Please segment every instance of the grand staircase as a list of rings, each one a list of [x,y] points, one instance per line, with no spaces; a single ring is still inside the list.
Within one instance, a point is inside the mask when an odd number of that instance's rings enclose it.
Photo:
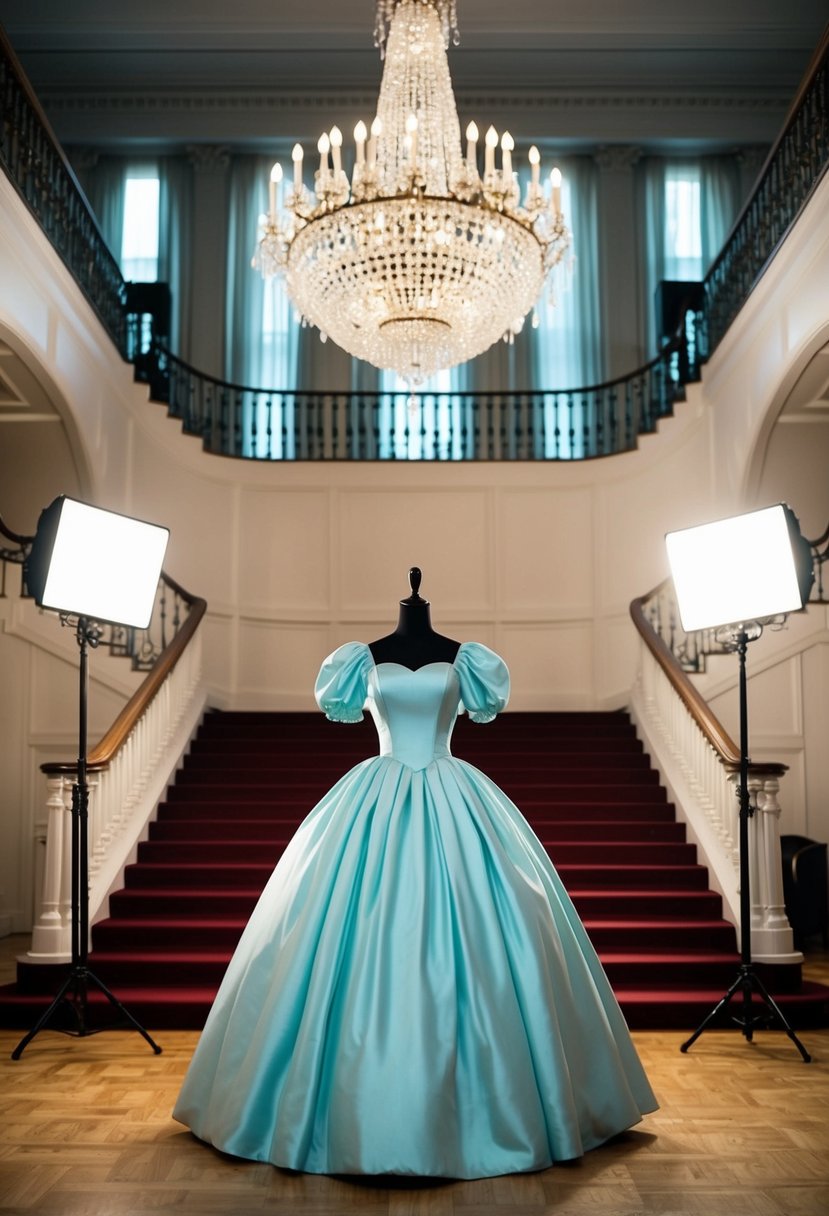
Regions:
[[[510,713],[483,727],[460,719],[453,740],[453,753],[487,772],[522,809],[551,856],[590,934],[632,1028],[695,1028],[733,980],[739,963],[734,927],[723,918],[720,896],[709,889],[708,878],[625,713]],[[141,1022],[152,1028],[202,1026],[237,939],[272,869],[301,819],[344,770],[377,750],[373,724],[334,725],[318,714],[209,712],[133,866],[128,866],[124,889],[111,896],[109,917],[93,926],[90,965]],[[17,986],[0,991],[0,1024],[27,1027],[56,985],[54,974],[23,964]],[[800,983],[799,968],[787,968],[783,992],[779,976],[766,977],[795,1027],[826,1020],[829,989]]]

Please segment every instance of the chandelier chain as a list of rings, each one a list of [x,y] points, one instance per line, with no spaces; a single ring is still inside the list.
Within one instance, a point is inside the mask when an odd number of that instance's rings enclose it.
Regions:
[[[460,43],[456,0],[416,0],[416,2],[424,4],[435,9],[438,14],[444,41],[444,47],[448,48],[451,43],[456,46]],[[381,59],[385,57],[385,48],[391,24],[396,10],[404,0],[377,0],[374,36],[374,44],[380,51]]]

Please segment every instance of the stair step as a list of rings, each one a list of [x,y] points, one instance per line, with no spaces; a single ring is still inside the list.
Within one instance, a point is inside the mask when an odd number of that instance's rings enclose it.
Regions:
[[[149,840],[159,842],[242,841],[248,838],[271,841],[287,841],[299,824],[299,820],[254,818],[244,819],[237,816],[230,820],[226,817],[209,818],[194,816],[190,818],[163,818],[149,825]],[[621,841],[660,841],[681,842],[685,841],[685,825],[675,821],[597,820],[591,822],[588,834],[583,821],[558,821],[549,819],[532,820],[533,831],[547,843],[584,840],[586,835],[596,842]]]
[[[232,799],[218,800],[202,805],[198,800],[163,802],[159,806],[158,822],[212,819],[220,818],[229,824],[241,817],[248,822],[253,820],[276,821],[298,825],[311,809],[307,799],[285,799],[281,797],[276,801],[244,801],[244,813],[240,817],[240,806]],[[572,820],[583,822],[606,821],[611,818],[614,822],[675,822],[674,810],[669,803],[614,803],[611,809],[605,801],[577,803],[557,802],[553,808],[548,800],[527,800],[520,805],[524,816],[533,825]]]
[[[572,764],[523,766],[510,763],[501,765],[487,763],[487,777],[499,784],[509,781],[513,786],[555,788],[560,785],[571,785],[583,775],[591,786],[658,785],[658,774],[640,763],[634,766],[616,767],[591,765],[581,768]],[[220,766],[213,769],[202,765],[185,767],[177,773],[176,784],[185,787],[209,786],[214,788],[228,786],[235,788],[261,787],[264,791],[294,786],[305,788],[309,785],[308,766],[285,764],[232,767]],[[313,767],[313,785],[322,780],[332,784],[345,773],[340,765],[317,760]]]
[[[304,739],[322,744],[336,731],[349,733],[341,735],[343,739],[352,738],[355,742],[359,738],[371,739],[372,746],[376,746],[376,736],[371,723],[366,718],[367,728],[358,730],[363,724],[324,723],[320,726],[281,724],[277,726],[264,724],[242,727],[200,728],[197,739],[283,740],[289,738]],[[487,735],[491,736],[493,742],[508,739],[517,739],[522,746],[533,741],[543,742],[552,737],[559,739],[587,739],[597,741],[607,738],[618,739],[635,739],[635,728],[630,724],[563,724],[559,726],[513,727],[491,723],[487,725]],[[464,734],[461,718],[452,736],[464,741],[475,736]],[[486,747],[485,741],[481,740],[479,746]]]
[[[291,736],[262,739],[243,737],[196,737],[191,744],[188,759],[221,763],[221,757],[244,757],[244,763],[280,755],[311,754],[318,755],[322,746],[327,756],[353,755],[361,749],[346,737],[328,738],[321,744],[320,739]],[[543,738],[541,756],[569,755],[576,757],[589,755],[599,764],[604,756],[615,758],[644,756],[642,743],[634,737],[626,735],[612,735],[598,741],[594,738],[551,736]],[[475,756],[514,756],[531,760],[539,755],[539,748],[531,749],[509,740],[492,739],[488,746],[476,745],[470,737],[458,740],[456,731],[453,735],[453,753],[460,758]],[[376,753],[376,739],[366,743]]]
[[[255,887],[232,889],[179,888],[171,887],[124,888],[110,896],[110,913],[113,918],[161,919],[174,918],[214,917],[219,919],[238,917],[249,917],[261,894],[261,888]]]
[[[624,983],[629,986],[692,989],[721,987],[724,992],[736,975],[740,961],[737,952],[711,951],[622,951],[609,950],[598,953],[611,985]],[[113,986],[124,983],[140,986],[177,984],[216,985],[220,983],[231,957],[232,949],[189,950],[144,948],[130,951],[93,950],[89,957],[89,967],[104,982]]]
[[[138,862],[188,862],[225,863],[228,867],[241,863],[269,862],[275,865],[292,835],[287,831],[276,839],[222,840],[149,840],[138,844]],[[541,836],[541,842],[553,856],[556,864],[588,863],[595,859],[600,861],[613,859],[616,863],[629,866],[650,865],[657,860],[669,865],[692,865],[696,860],[696,846],[690,843],[641,840],[633,841],[615,840],[603,846],[592,840],[550,841]]]
[[[663,987],[657,984],[647,988],[617,987],[615,991],[628,1025],[634,1030],[670,1030],[693,1031],[721,999],[724,989],[716,986],[703,988]],[[132,1016],[151,1033],[176,1029],[201,1030],[216,995],[218,984],[159,987],[123,983],[115,986],[115,994]],[[776,994],[775,999],[785,1015],[797,1029],[825,1025],[829,1011],[826,987],[806,981],[798,992]],[[0,990],[0,1027],[27,1031],[51,1002],[52,990],[40,995],[24,993],[7,986]],[[89,996],[90,1025],[111,1028],[123,1024],[104,996],[93,989]],[[731,1026],[728,1009],[717,1020],[716,1027]],[[692,1053],[706,1050],[704,1035],[692,1049]],[[760,1002],[753,998],[753,1004],[760,1008]]]
[[[263,888],[274,867],[267,863],[239,863],[232,865],[205,863],[168,862],[146,862],[127,866],[125,870],[125,884],[127,888],[147,887],[200,888],[205,886],[217,889]],[[667,882],[679,889],[707,890],[707,869],[700,865],[638,865],[632,868],[622,865],[564,863],[556,865],[565,887],[619,888],[626,887],[632,890],[651,887],[663,887]]]
[[[721,987],[721,995],[735,978],[740,964],[740,958],[736,952],[716,951],[617,951],[612,949],[599,951],[600,960],[612,986],[658,987],[667,989],[678,987],[692,990]]]
[[[565,803],[602,802],[609,806],[626,805],[633,803],[663,803],[667,800],[664,788],[655,783],[631,785],[605,785],[593,783],[567,784],[510,780],[504,781],[502,787],[509,797],[520,806],[544,799],[552,808]],[[271,804],[286,801],[304,803],[308,810],[330,789],[330,782],[323,779],[292,783],[245,785],[234,788],[232,802],[255,802]],[[176,803],[197,800],[203,803],[228,802],[228,792],[216,783],[176,783],[167,791],[167,801]]]
[[[581,918],[595,922],[604,919],[651,917],[681,922],[687,919],[719,919],[722,911],[721,897],[716,892],[691,888],[654,889],[608,888],[599,890],[573,889],[570,894]],[[109,901],[112,917],[192,917],[219,918],[250,915],[260,895],[259,887],[220,889],[194,886],[178,888],[172,885],[156,887],[129,887],[113,893]]]
[[[229,867],[224,865],[171,863],[146,863],[125,866],[125,885],[127,889],[146,888],[201,888],[206,886],[215,890],[263,888],[272,872],[273,866],[267,863],[251,864],[242,863]]]
[[[619,917],[647,917],[695,922],[701,919],[719,919],[722,914],[722,899],[718,893],[708,890],[673,888],[664,890],[643,888],[636,890],[628,888],[621,889],[592,889],[572,888],[569,894],[582,920],[596,921],[603,918],[614,920]]]
[[[708,873],[706,867],[699,865],[641,865],[631,868],[622,865],[557,863],[556,868],[566,890],[589,887],[593,889],[610,888],[616,890],[623,888],[633,891],[652,887],[663,888],[668,884],[677,890],[687,889],[708,890]]]
[[[602,919],[586,918],[583,922],[593,945],[598,952],[625,951],[639,953],[651,950],[660,952],[673,951],[720,950],[736,954],[737,944],[735,927],[723,919],[709,920],[702,919],[691,923],[678,921],[674,919]]]
[[[180,952],[204,952],[208,947],[211,951],[232,952],[235,948],[247,922],[246,916],[233,916],[217,917],[214,913],[213,917],[169,917],[162,921],[156,918],[109,918],[96,923],[92,930],[92,956],[100,953],[122,953],[155,951],[164,954]]]
[[[92,929],[92,952],[116,953],[152,951],[164,954],[181,952],[234,951],[248,919],[243,915],[216,915],[215,910],[212,915],[183,917],[170,915],[165,919],[148,917],[110,918],[98,922]],[[736,950],[735,928],[724,920],[701,921],[693,925],[674,920],[652,921],[637,920],[586,920],[585,927],[596,951],[624,951],[640,954],[647,952],[690,951],[719,949],[732,952]]]

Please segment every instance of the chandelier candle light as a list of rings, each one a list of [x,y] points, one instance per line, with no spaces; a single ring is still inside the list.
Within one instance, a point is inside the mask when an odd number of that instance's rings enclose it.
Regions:
[[[542,186],[539,150],[529,149],[531,175],[524,202],[512,164],[513,138],[490,127],[484,139],[484,172],[479,174],[477,124],[467,125],[465,158],[447,58],[450,31],[458,41],[454,0],[378,0],[375,41],[386,56],[376,115],[369,130],[361,120],[354,129],[355,159],[350,183],[342,165],[342,133],[336,126],[320,137],[313,193],[303,184],[303,147],[293,147],[293,185],[282,200],[282,166],[273,165],[269,191],[269,214],[260,218],[260,236],[252,264],[266,278],[284,274],[288,295],[299,314],[352,355],[397,374],[412,387],[439,370],[473,359],[502,337],[511,341],[538,299],[548,277],[571,243],[561,210],[561,173],[552,169],[549,196]]]

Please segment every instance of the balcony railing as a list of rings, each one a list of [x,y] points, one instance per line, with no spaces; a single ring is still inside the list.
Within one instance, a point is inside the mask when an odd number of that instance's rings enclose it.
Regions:
[[[170,353],[156,340],[136,361],[137,376],[148,383],[154,399],[167,403],[170,415],[181,420],[185,432],[200,437],[205,450],[217,454],[263,460],[373,460],[471,461],[579,460],[607,456],[634,449],[641,435],[655,431],[658,421],[672,415],[675,403],[684,399],[685,384],[699,377],[696,313],[685,312],[678,331],[653,361],[618,379],[577,389],[512,392],[398,393],[276,391],[236,385],[205,375]]]
[[[65,156],[9,43],[0,28],[0,164],[85,295],[121,354],[126,355],[126,288],[119,266],[103,239],[92,211]]]
[[[722,250],[705,277],[705,339],[709,354],[716,348],[810,198],[829,165],[829,31],[827,27],[792,105],[783,130],[769,153],[751,195],[736,220]]]
[[[122,355],[135,359],[137,374],[189,432],[199,436],[208,452],[262,460],[583,460],[628,451],[683,399],[685,385],[699,376],[700,365],[714,350],[824,174],[829,160],[829,31],[815,55],[783,129],[723,249],[705,279],[703,312],[687,312],[688,320],[654,360],[618,380],[578,389],[499,393],[415,394],[410,404],[399,394],[282,391],[235,385],[205,375],[168,351],[160,338],[167,328],[139,326],[127,307],[127,286],[105,245],[80,188],[7,41],[0,35],[0,164],[79,283]]]

